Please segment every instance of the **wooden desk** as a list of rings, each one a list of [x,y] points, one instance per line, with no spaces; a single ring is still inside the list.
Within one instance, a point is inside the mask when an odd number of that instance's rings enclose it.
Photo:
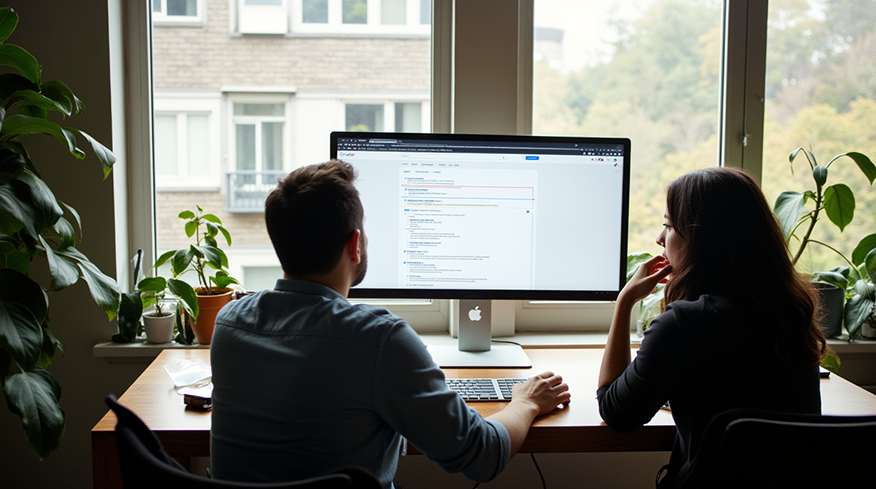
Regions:
[[[666,451],[672,450],[675,429],[671,415],[664,411],[658,412],[649,424],[632,433],[620,433],[606,426],[599,416],[595,396],[598,371],[603,349],[569,348],[565,349],[526,349],[533,364],[533,369],[444,369],[447,377],[528,377],[549,369],[561,375],[570,386],[572,401],[566,408],[536,419],[520,451],[537,453],[572,452]],[[209,350],[164,350],[121,397],[120,402],[136,413],[156,434],[169,454],[184,461],[191,457],[208,457],[211,414],[184,409],[183,397],[176,393],[163,365],[182,359],[209,361]],[[832,376],[821,381],[822,409],[825,415],[876,415],[876,396],[839,377]],[[121,487],[114,437],[115,415],[109,411],[92,429],[94,488],[112,488]],[[501,410],[505,403],[495,402],[471,403],[484,417]]]

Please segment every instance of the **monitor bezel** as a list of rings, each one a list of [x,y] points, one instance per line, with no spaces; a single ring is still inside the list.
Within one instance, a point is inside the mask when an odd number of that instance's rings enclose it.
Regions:
[[[621,240],[617,290],[541,290],[519,289],[448,289],[426,288],[350,288],[349,298],[376,299],[482,299],[505,300],[566,301],[615,301],[626,280],[627,246],[629,218],[630,162],[630,139],[626,138],[575,136],[550,136],[439,133],[381,132],[367,132],[335,131],[330,135],[330,158],[338,158],[338,140],[346,138],[373,138],[384,139],[393,138],[427,140],[492,141],[512,143],[517,142],[566,143],[577,141],[588,144],[614,144],[623,146],[623,176]],[[572,251],[570,242],[570,259],[578,259]]]

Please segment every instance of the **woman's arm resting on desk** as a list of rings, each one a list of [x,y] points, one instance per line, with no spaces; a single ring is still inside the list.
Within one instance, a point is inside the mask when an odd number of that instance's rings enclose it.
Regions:
[[[630,346],[630,331],[631,311],[635,304],[653,291],[657,284],[671,273],[672,267],[668,265],[664,256],[658,255],[641,264],[638,270],[625,286],[618,296],[598,379],[598,386],[602,387],[610,384],[621,375],[631,361]]]
[[[487,418],[502,424],[508,431],[511,442],[511,457],[515,455],[522,445],[535,418],[553,411],[558,405],[570,402],[570,394],[568,390],[568,385],[562,382],[562,377],[551,372],[546,372],[535,376],[525,383],[514,386],[512,400],[503,410]]]

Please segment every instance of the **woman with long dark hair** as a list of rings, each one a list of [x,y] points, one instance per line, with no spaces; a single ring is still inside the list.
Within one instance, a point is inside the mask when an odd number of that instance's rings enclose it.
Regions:
[[[698,482],[690,479],[704,428],[715,415],[732,408],[749,408],[798,413],[821,413],[818,364],[825,351],[825,339],[815,320],[818,302],[812,285],[792,267],[781,230],[756,182],[744,171],[732,168],[708,168],[683,175],[668,186],[664,228],[656,240],[665,252],[643,263],[619,295],[599,375],[598,401],[601,415],[608,425],[626,432],[647,423],[668,399],[677,428],[675,445],[660,487],[693,487]],[[635,360],[631,361],[629,326],[633,305],[650,293],[661,280],[666,280],[664,312],[653,320],[642,341]]]

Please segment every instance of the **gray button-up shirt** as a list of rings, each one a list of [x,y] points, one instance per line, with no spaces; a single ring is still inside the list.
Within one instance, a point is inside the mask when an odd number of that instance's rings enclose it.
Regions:
[[[266,290],[231,302],[218,315],[211,350],[214,389],[211,440],[213,473],[217,479],[248,481],[288,481],[314,476],[342,466],[355,465],[373,471],[385,488],[392,488],[402,436],[449,472],[462,472],[468,479],[488,481],[503,470],[509,458],[510,437],[502,424],[484,419],[444,385],[444,376],[417,335],[403,320],[383,309],[351,304],[334,290],[314,282],[280,279],[274,290]]]

